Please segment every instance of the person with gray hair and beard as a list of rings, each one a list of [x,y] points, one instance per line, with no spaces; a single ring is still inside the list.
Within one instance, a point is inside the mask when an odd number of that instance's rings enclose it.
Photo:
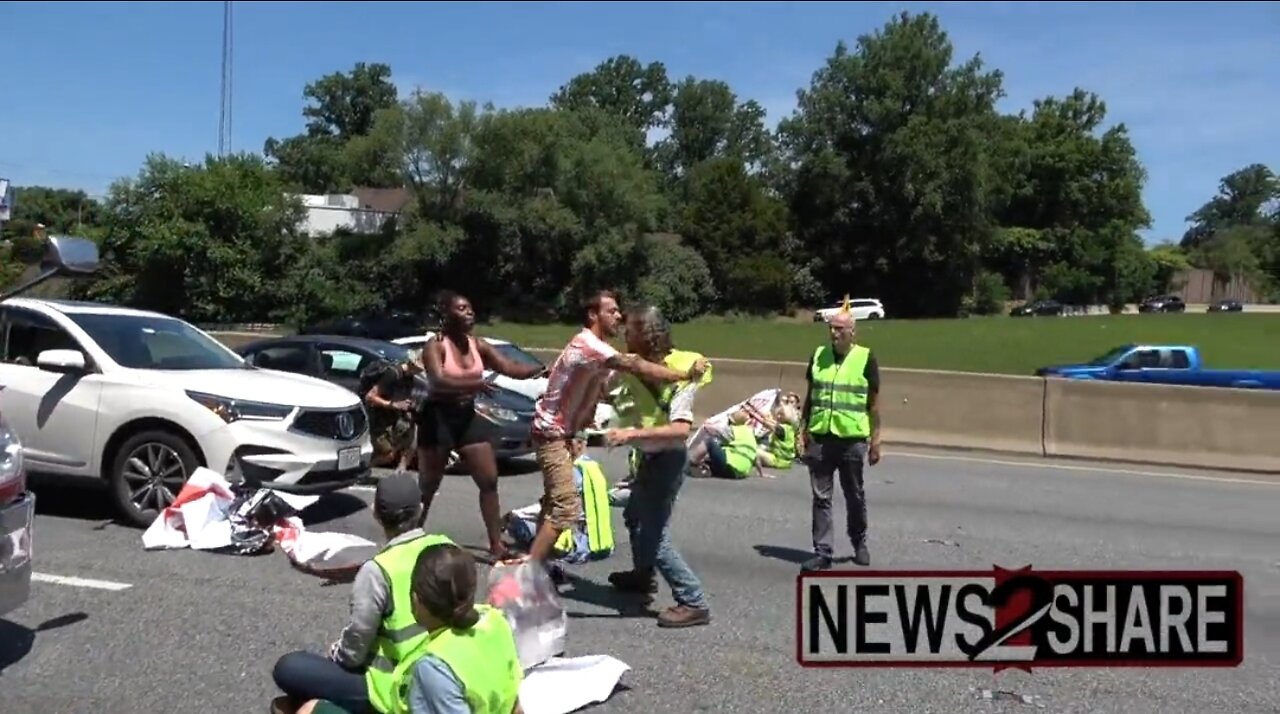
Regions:
[[[609,580],[617,589],[642,595],[648,601],[657,590],[656,570],[671,588],[675,605],[658,615],[659,627],[686,627],[710,623],[710,610],[700,580],[673,545],[670,534],[672,516],[676,498],[684,480],[688,461],[687,441],[694,423],[693,403],[698,389],[712,380],[709,365],[698,379],[671,384],[654,382],[629,373],[622,381],[634,405],[623,418],[627,426],[605,432],[605,442],[611,446],[630,445],[639,452],[635,478],[623,517],[630,533],[633,571],[611,573]],[[628,312],[625,337],[628,351],[682,373],[705,359],[700,354],[673,349],[669,325],[656,307],[644,306]]]

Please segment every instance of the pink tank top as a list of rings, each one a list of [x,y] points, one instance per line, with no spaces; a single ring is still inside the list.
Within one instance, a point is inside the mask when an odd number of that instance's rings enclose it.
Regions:
[[[484,368],[483,362],[479,354],[476,339],[472,336],[467,337],[469,350],[466,356],[462,355],[453,341],[442,335],[437,340],[443,345],[444,355],[441,370],[444,376],[455,379],[478,379],[483,376]],[[457,392],[433,380],[432,387],[433,392],[453,394]],[[464,364],[465,357],[470,357],[470,365]]]

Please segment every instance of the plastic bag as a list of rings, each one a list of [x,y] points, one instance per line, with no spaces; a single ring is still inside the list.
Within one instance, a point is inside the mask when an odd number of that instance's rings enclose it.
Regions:
[[[519,661],[525,671],[565,652],[568,617],[556,588],[545,568],[536,563],[522,562],[514,564],[497,563],[489,572],[487,603],[503,611],[514,634]]]

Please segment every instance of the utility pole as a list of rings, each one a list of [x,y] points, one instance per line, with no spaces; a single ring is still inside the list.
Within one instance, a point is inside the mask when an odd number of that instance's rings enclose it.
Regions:
[[[218,157],[224,157],[231,149],[232,121],[233,71],[233,4],[231,0],[224,0],[224,9],[221,57],[221,84],[218,147]]]

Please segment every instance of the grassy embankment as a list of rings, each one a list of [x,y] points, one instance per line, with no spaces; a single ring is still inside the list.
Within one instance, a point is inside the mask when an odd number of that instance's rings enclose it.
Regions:
[[[1280,369],[1280,314],[1157,314],[1058,318],[1018,318],[998,317],[943,320],[901,320],[863,321],[858,324],[858,340],[875,350],[881,365],[891,367],[1030,375],[1036,367],[1058,363],[1085,361],[1127,342],[1195,345],[1200,349],[1207,366],[1215,368]],[[804,361],[818,343],[826,339],[823,324],[778,320],[733,320],[708,318],[674,326],[674,336],[679,346],[714,357],[790,361]],[[577,328],[563,325],[523,325],[506,323],[482,326],[478,332],[529,347],[560,349]]]

